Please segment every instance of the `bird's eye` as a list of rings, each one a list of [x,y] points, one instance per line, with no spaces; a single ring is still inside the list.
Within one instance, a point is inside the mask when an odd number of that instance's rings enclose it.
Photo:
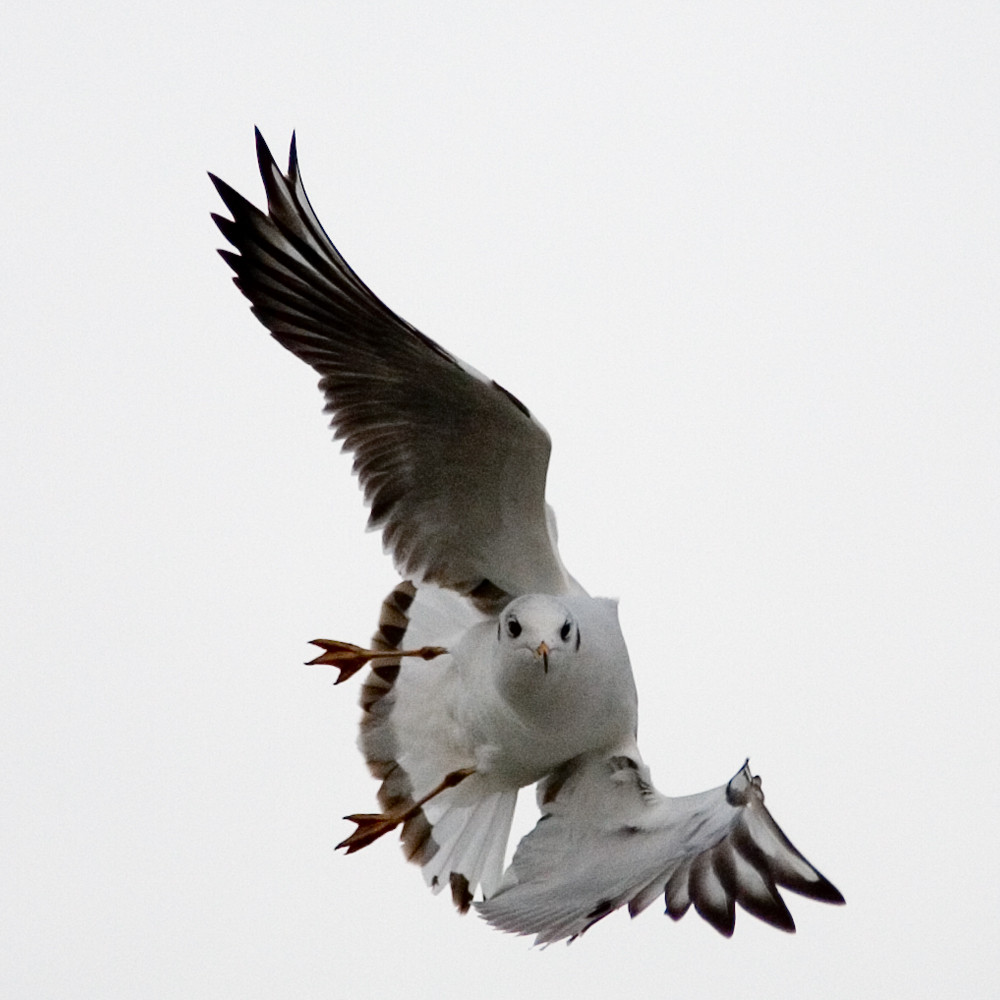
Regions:
[[[507,631],[510,636],[516,638],[521,634],[522,629],[519,621],[515,618],[510,618],[507,623]]]
[[[571,622],[567,620],[563,625],[560,631],[560,636],[563,641],[567,641],[570,637],[572,630]]]

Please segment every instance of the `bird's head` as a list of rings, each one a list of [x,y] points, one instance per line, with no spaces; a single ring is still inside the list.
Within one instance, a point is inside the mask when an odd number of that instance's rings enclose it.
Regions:
[[[544,595],[530,595],[516,598],[501,613],[498,621],[497,638],[504,667],[515,677],[527,673],[557,676],[580,648],[581,635],[577,618],[564,602],[555,597]]]

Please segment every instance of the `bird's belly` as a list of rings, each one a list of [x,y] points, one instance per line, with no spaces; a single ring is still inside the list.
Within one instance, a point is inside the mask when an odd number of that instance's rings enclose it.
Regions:
[[[529,715],[515,713],[507,706],[478,720],[477,770],[502,784],[520,787],[536,782],[564,762],[585,752],[604,747],[614,747],[630,737],[634,724],[626,714],[604,705],[581,706],[578,702],[570,709],[560,705],[540,706]]]

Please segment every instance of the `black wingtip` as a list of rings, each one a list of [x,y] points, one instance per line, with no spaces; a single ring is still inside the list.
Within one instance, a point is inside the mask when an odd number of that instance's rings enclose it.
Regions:
[[[836,905],[846,905],[846,900],[839,890],[827,879],[817,871],[818,881],[800,881],[796,880],[794,884],[786,883],[783,879],[781,884],[793,892],[811,899]]]
[[[228,188],[228,185],[219,177],[210,171],[208,171],[207,174],[214,187],[221,195],[224,188]]]
[[[774,890],[770,900],[756,898],[748,893],[743,894],[738,900],[739,907],[751,915],[786,933],[792,934],[796,933],[796,926],[792,915],[780,894]]]
[[[727,938],[732,938],[735,928],[735,901],[729,898],[721,902],[695,898],[693,902],[697,913],[720,934]]]
[[[209,176],[222,200],[233,216],[234,220],[247,215],[261,215],[260,211],[251,203],[223,180],[210,173]],[[217,224],[221,230],[222,228],[225,236],[225,231],[217,220]]]
[[[222,199],[228,206],[230,198],[242,198],[234,189],[218,176],[208,171],[208,175],[216,190]]]
[[[291,137],[289,151],[288,174],[290,179],[295,180],[298,174],[297,143],[296,133],[293,129]]]
[[[266,142],[259,128],[255,126],[255,140],[258,163],[262,177],[266,185],[268,181],[268,176],[269,168],[276,167],[276,163]]]

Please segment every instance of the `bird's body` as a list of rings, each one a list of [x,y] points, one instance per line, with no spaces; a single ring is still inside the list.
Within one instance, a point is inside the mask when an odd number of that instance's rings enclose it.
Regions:
[[[537,782],[561,763],[596,748],[612,749],[634,738],[636,727],[636,695],[627,650],[620,632],[615,605],[610,600],[584,597],[560,598],[532,595],[516,599],[505,609],[495,630],[490,622],[469,631],[455,652],[461,702],[460,719],[477,744],[477,768],[517,788]],[[513,639],[507,629],[516,621],[525,630]],[[543,641],[548,648],[544,667],[536,651]],[[563,639],[559,632],[572,622],[571,635]]]
[[[760,783],[745,765],[727,785],[699,795],[671,799],[656,792],[636,744],[636,691],[614,600],[589,596],[566,571],[557,552],[554,517],[543,495],[551,441],[521,401],[396,316],[362,283],[326,236],[304,193],[293,140],[288,175],[281,174],[258,132],[258,156],[268,200],[267,216],[219,179],[212,178],[234,219],[214,216],[224,236],[241,252],[221,251],[257,316],[277,340],[317,370],[336,432],[353,456],[371,516],[404,579],[385,600],[371,650],[332,640],[316,640],[325,652],[313,662],[338,665],[342,681],[370,662],[362,693],[361,749],[380,786],[381,813],[349,816],[358,827],[340,846],[356,851],[399,826],[405,852],[435,889],[448,886],[462,911],[482,892],[477,908],[490,923],[544,942],[573,937],[623,904],[635,915],[662,891],[675,919],[691,904],[721,932],[732,933],[735,903],[786,931],[794,927],[777,885],[832,903],[843,898],[788,842],[763,805]],[[537,782],[541,818],[503,873],[503,861],[518,789]]]
[[[408,646],[455,636],[449,652],[426,662],[403,656],[391,685],[383,688],[385,668],[376,668],[365,689],[361,747],[376,775],[384,778],[382,805],[387,811],[418,800],[434,788],[443,775],[468,768],[475,773],[428,802],[405,834],[413,851],[428,855],[424,867],[426,880],[436,887],[451,882],[446,864],[480,841],[490,841],[476,864],[456,867],[473,893],[479,881],[488,895],[498,888],[517,790],[542,779],[563,763],[595,749],[610,751],[634,742],[637,704],[632,672],[613,601],[577,594],[570,596],[527,595],[513,600],[498,617],[471,611],[454,595],[431,586],[415,590],[398,641]],[[488,796],[496,811],[472,808]]]

